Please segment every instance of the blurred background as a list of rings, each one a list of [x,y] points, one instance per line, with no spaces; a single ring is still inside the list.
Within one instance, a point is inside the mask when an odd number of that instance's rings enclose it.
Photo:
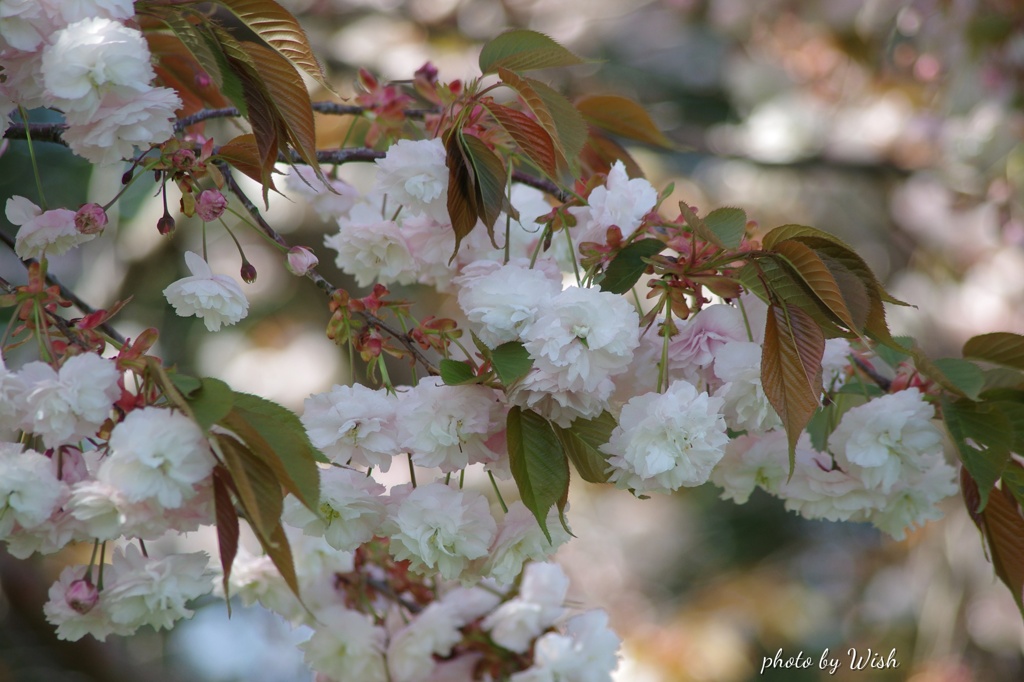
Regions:
[[[935,358],[955,354],[968,336],[998,330],[1024,333],[1024,112],[1024,7],[1016,0],[560,0],[280,0],[301,19],[338,92],[351,98],[356,68],[364,67],[382,79],[407,79],[428,60],[438,67],[442,81],[476,76],[479,45],[510,26],[538,29],[595,62],[542,77],[571,95],[613,91],[643,103],[679,150],[630,148],[656,187],[674,183],[674,197],[704,209],[739,205],[764,229],[799,222],[835,233],[858,250],[895,296],[917,306],[889,310],[894,332],[915,336]],[[625,682],[862,680],[948,682],[1024,680],[1024,625],[1007,589],[995,579],[975,529],[956,498],[947,501],[947,516],[898,543],[864,525],[803,521],[758,491],[744,507],[720,501],[713,486],[648,500],[578,482],[571,498],[574,540],[558,556],[574,579],[573,603],[610,610],[612,625],[625,640],[618,680]],[[200,245],[199,225],[182,220],[172,238],[159,237],[155,225],[163,210],[151,184],[140,182],[122,201],[104,235],[52,264],[51,271],[97,308],[134,296],[115,325],[129,337],[152,325],[164,330],[157,353],[186,372],[218,377],[299,410],[305,397],[349,378],[343,352],[324,337],[326,302],[309,281],[290,276],[256,234],[235,230],[260,276],[244,288],[252,306],[248,320],[215,334],[169,310],[160,291],[185,273],[180,253]],[[46,590],[70,555],[20,562],[0,553],[0,682],[79,680],[308,680],[293,642],[305,638],[262,611],[236,608],[229,623],[222,602],[198,604],[196,618],[166,632],[107,642],[56,643],[40,612]],[[62,148],[39,146],[50,205],[76,206],[88,197],[105,202],[119,190],[119,173],[94,173]],[[272,196],[267,220],[291,242],[314,247],[329,281],[358,290],[333,267],[322,237],[335,230],[300,203]],[[0,159],[0,198],[34,196],[25,144],[13,141]],[[238,273],[239,255],[223,231],[210,230],[210,259],[215,272]],[[896,654],[896,670],[850,671],[848,649]],[[760,670],[762,658],[778,651],[813,657],[811,670]],[[24,281],[20,262],[3,251],[0,272],[8,281]],[[340,122],[322,120],[320,146],[341,144]],[[824,649],[843,663],[832,677],[817,668]],[[189,541],[213,549],[215,540],[196,533]],[[407,288],[397,295],[421,299],[425,292]],[[342,176],[358,181],[359,168],[343,168]]]

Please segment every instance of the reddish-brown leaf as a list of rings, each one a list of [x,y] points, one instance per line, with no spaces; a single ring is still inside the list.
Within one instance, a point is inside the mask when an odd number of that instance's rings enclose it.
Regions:
[[[545,129],[533,119],[524,113],[510,107],[492,102],[486,105],[487,110],[510,136],[530,161],[549,177],[553,177],[557,171],[557,158],[553,141],[551,137]]]
[[[218,465],[213,471],[213,489],[219,553],[222,567],[224,594],[230,608],[229,580],[234,560],[237,554],[240,528],[238,518],[231,496],[232,483],[228,471],[222,466]]]
[[[547,132],[563,162],[567,163],[566,151],[559,137],[557,124],[551,112],[541,97],[534,89],[531,84],[531,80],[506,69],[499,68],[498,73],[503,83],[517,92],[525,104],[534,114],[539,125]]]
[[[243,42],[241,46],[253,63],[272,104],[288,141],[303,161],[311,167],[318,175],[322,176],[316,156],[316,141],[314,119],[310,98],[303,81],[293,66],[276,52],[255,43]]]
[[[988,503],[980,514],[971,510],[977,509],[978,487],[969,476],[962,472],[961,479],[964,497],[971,516],[982,532],[987,542],[988,552],[996,574],[1007,585],[1018,608],[1024,613],[1024,518],[1021,513],[1021,509],[1011,491],[1005,486],[1001,489],[993,490]]]
[[[769,305],[762,357],[762,386],[769,401],[781,418],[789,440],[791,470],[794,464],[795,446],[801,434],[820,405],[822,386],[822,370],[821,363],[825,346],[824,334],[813,318],[798,307],[774,304]]]
[[[219,148],[217,156],[222,158],[232,166],[257,182],[263,182],[262,162],[255,134],[247,133],[234,138]],[[268,179],[268,188],[276,190],[272,177]]]
[[[263,40],[288,61],[309,75],[327,89],[333,91],[326,81],[321,67],[314,55],[304,31],[294,16],[283,7],[273,0],[215,0],[220,4],[227,8]]]
[[[506,190],[507,170],[500,158],[482,140],[469,134],[460,136],[460,145],[465,156],[472,163],[475,186],[475,196],[478,215],[486,227],[492,243],[497,248],[494,237],[494,228],[498,215],[503,211],[514,213],[508,201]]]
[[[460,144],[458,131],[450,131],[446,143],[446,162],[449,172],[449,183],[447,199],[447,207],[456,239],[455,250],[452,255],[452,260],[457,253],[462,239],[470,233],[477,223],[479,209],[476,202],[475,178],[472,165],[466,157]]]
[[[229,436],[216,437],[219,450],[230,473],[239,501],[252,528],[262,540],[270,540],[275,527],[279,526],[283,505],[283,490],[272,469],[243,444]]]
[[[644,174],[638,163],[621,144],[599,133],[595,128],[591,128],[587,142],[581,154],[582,170],[584,178],[590,177],[596,174],[608,174],[615,161],[621,161],[625,166],[629,178],[643,178]]]
[[[576,101],[576,107],[588,122],[608,132],[642,142],[667,148],[672,148],[672,144],[657,126],[643,107],[628,98],[614,95],[590,95]]]
[[[850,330],[856,332],[857,328],[836,281],[827,267],[814,251],[803,244],[794,240],[786,240],[775,244],[773,248],[775,253],[785,258],[787,263],[804,284],[825,308]]]

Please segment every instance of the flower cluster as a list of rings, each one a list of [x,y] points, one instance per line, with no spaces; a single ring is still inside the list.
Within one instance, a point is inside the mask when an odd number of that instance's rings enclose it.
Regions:
[[[148,46],[142,32],[123,23],[135,15],[131,0],[92,0],[70,3],[57,0],[17,1],[4,4],[0,27],[0,55],[4,63],[5,82],[0,87],[0,112],[3,116],[2,130],[7,130],[7,115],[19,106],[27,110],[47,106],[63,111],[68,126],[62,137],[75,153],[98,165],[109,164],[130,156],[134,147],[163,142],[173,134],[172,118],[182,101],[173,89],[153,86],[155,75]]]

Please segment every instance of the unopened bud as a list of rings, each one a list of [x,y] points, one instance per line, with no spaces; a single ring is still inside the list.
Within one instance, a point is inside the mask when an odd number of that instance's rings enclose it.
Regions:
[[[65,600],[69,607],[80,614],[85,614],[92,610],[98,602],[99,598],[99,593],[97,589],[91,582],[86,579],[80,579],[71,583],[65,595]]]
[[[167,235],[173,232],[175,228],[175,222],[173,218],[170,214],[166,213],[157,221],[157,226],[158,230],[161,235]]]
[[[293,274],[299,276],[305,276],[310,270],[318,265],[318,259],[309,248],[302,246],[294,246],[288,251],[286,265],[287,269]]]
[[[172,154],[171,161],[175,169],[179,171],[190,171],[195,167],[196,163],[195,155],[193,151],[188,149],[180,149]]]
[[[127,185],[132,181],[133,177],[133,173],[134,169],[132,168],[127,171],[122,175],[121,180],[121,185]]]
[[[257,272],[255,267],[248,261],[243,261],[240,272],[241,278],[247,283],[253,283],[257,277]]]
[[[204,89],[210,87],[212,83],[212,79],[209,74],[203,71],[201,71],[195,74],[194,80],[196,87]]]
[[[205,222],[210,222],[215,220],[221,216],[224,211],[227,204],[227,200],[221,192],[215,189],[208,189],[201,192],[196,203],[196,211],[200,218]]]
[[[82,234],[89,235],[101,233],[108,221],[107,216],[103,208],[97,204],[93,203],[88,203],[79,208],[75,215],[75,223],[77,231]]]

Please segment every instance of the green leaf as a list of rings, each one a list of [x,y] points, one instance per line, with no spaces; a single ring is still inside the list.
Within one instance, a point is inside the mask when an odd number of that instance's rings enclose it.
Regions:
[[[610,133],[642,142],[670,149],[675,147],[657,126],[643,107],[630,99],[614,95],[590,95],[577,100],[575,106],[589,123]]]
[[[457,361],[445,358],[440,361],[439,365],[440,375],[444,383],[451,386],[478,382],[479,378],[475,375],[473,367],[469,363],[461,361]]]
[[[202,387],[202,383],[200,379],[171,370],[170,369],[167,373],[174,387],[181,393],[183,397],[187,398],[193,393]]]
[[[942,372],[949,381],[959,388],[963,395],[973,400],[977,399],[980,392],[985,386],[985,375],[979,367],[970,361],[957,358],[943,358],[932,361],[934,365]]]
[[[825,346],[825,338],[820,328],[810,316],[797,307],[771,304],[768,312],[762,356],[762,384],[767,398],[780,417],[785,428],[789,443],[790,471],[795,465],[795,447],[801,434],[819,407],[822,390],[822,370],[821,363]]]
[[[1019,505],[1024,505],[1024,468],[1017,461],[1012,461],[1003,472],[1001,478],[1004,490],[1009,490],[1012,494]]]
[[[747,219],[745,212],[738,208],[724,207],[713,210],[702,219],[708,228],[715,234],[726,248],[738,248],[745,234]]]
[[[201,378],[199,390],[190,393],[187,399],[196,421],[204,432],[208,432],[211,426],[225,417],[232,409],[234,394],[228,385],[222,381],[214,378]]]
[[[546,518],[551,507],[557,504],[562,512],[567,495],[569,482],[568,460],[549,422],[534,412],[513,406],[507,416],[507,441],[511,471],[524,504],[534,515],[549,542],[551,537],[546,525]]]
[[[509,387],[527,375],[533,366],[533,360],[521,342],[511,341],[500,345],[491,351],[491,362],[503,386]]]
[[[479,57],[479,63],[482,74],[495,73],[501,68],[516,72],[547,68],[577,65],[585,61],[546,35],[535,31],[523,29],[515,29],[503,33],[484,45]]]
[[[874,349],[876,354],[887,364],[892,368],[896,368],[901,362],[911,357],[911,350],[916,346],[916,340],[909,336],[894,336],[895,346],[879,346]]]
[[[643,274],[647,267],[645,260],[650,258],[665,249],[665,244],[658,239],[646,238],[635,242],[627,246],[616,255],[608,266],[600,283],[600,290],[616,294],[622,294],[628,292],[637,282]]]
[[[944,398],[942,402],[942,416],[964,466],[978,486],[979,507],[970,511],[979,513],[984,510],[992,490],[1010,459],[1010,451],[1013,444],[1013,429],[1010,419],[1003,413],[989,404],[963,400],[954,401]]]
[[[612,431],[618,426],[615,418],[606,411],[598,417],[589,420],[579,419],[574,420],[568,430],[552,424],[555,434],[579,475],[585,480],[594,483],[606,483],[610,475],[607,464],[608,455],[600,450],[601,446],[609,442]]]
[[[320,500],[319,471],[316,463],[329,461],[311,443],[299,418],[284,407],[258,396],[236,392],[232,412],[221,422],[228,428],[235,432],[264,463],[271,468],[281,485],[311,510],[316,510]]]
[[[327,82],[319,63],[313,53],[306,34],[294,16],[274,0],[215,0],[228,9],[256,34],[291,64],[305,72],[329,91],[334,91]]]
[[[996,332],[973,337],[966,342],[963,348],[963,356],[993,363],[1024,371],[1024,336],[1007,332]]]

